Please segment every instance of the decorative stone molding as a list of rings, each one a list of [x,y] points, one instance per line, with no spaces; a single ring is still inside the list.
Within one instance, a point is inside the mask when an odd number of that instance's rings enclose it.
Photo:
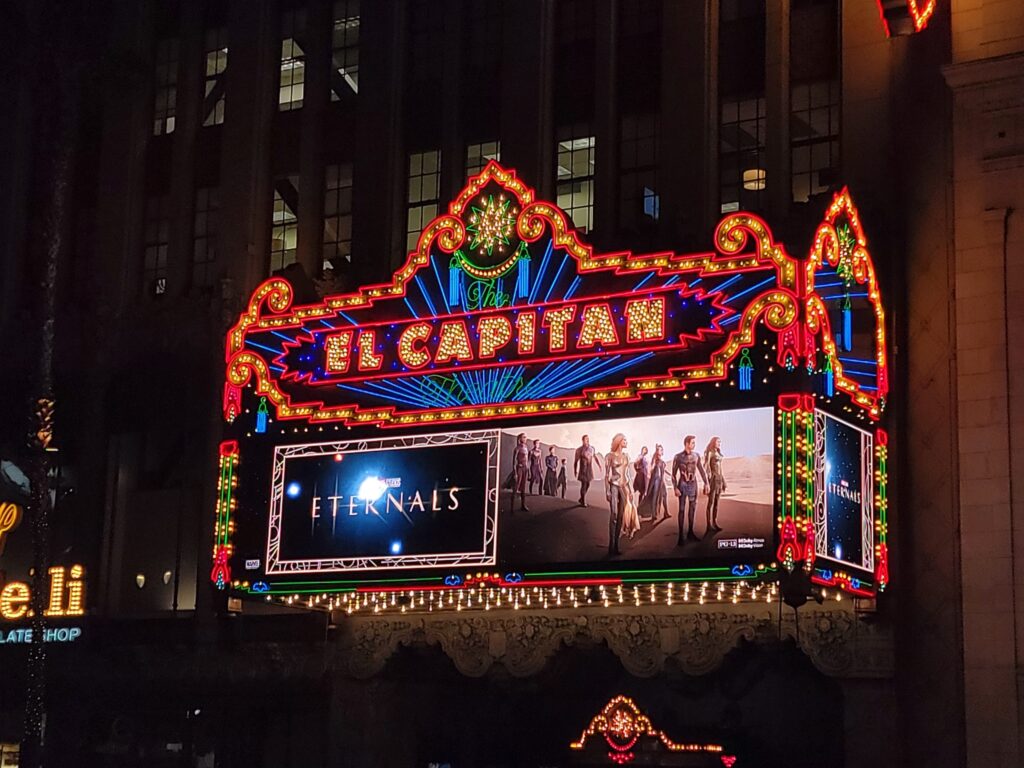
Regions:
[[[496,611],[473,613],[409,615],[400,618],[348,617],[339,624],[332,663],[337,670],[360,679],[378,674],[400,646],[438,645],[462,674],[479,678],[498,664],[515,677],[537,674],[551,657],[564,646],[589,643],[606,645],[633,676],[648,677],[662,672],[669,660],[689,675],[705,674],[717,668],[731,650],[742,641],[767,643],[787,638],[795,639],[817,668],[827,675],[841,677],[889,677],[894,669],[891,631],[847,604],[806,607],[799,611],[799,632],[791,609],[785,609],[780,616],[777,605],[754,606],[750,604],[650,609],[644,612],[613,608],[602,612],[558,612]]]

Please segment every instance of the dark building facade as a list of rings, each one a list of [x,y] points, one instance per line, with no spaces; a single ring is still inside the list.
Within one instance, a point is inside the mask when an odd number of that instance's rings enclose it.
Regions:
[[[884,0],[308,0],[43,3],[1,11],[8,112],[0,127],[4,248],[0,306],[2,425],[3,493],[25,504],[17,469],[25,464],[46,253],[57,249],[56,414],[52,563],[84,566],[86,600],[76,641],[48,645],[47,765],[334,766],[554,766],[589,764],[568,747],[610,698],[625,693],[673,740],[725,743],[742,766],[1016,766],[1022,761],[1021,598],[1016,401],[1024,192],[1024,9],[1013,0]],[[224,336],[261,280],[281,274],[302,304],[391,277],[426,226],[489,160],[497,160],[566,212],[596,250],[708,251],[719,219],[738,210],[758,213],[793,253],[806,253],[832,194],[847,185],[857,201],[886,299],[894,396],[889,404],[891,588],[876,600],[844,598],[792,609],[778,599],[685,605],[354,616],[226,599],[209,584],[224,380]],[[0,645],[0,745],[19,742],[28,671],[24,643]],[[0,576],[27,579],[27,524],[0,551]]]

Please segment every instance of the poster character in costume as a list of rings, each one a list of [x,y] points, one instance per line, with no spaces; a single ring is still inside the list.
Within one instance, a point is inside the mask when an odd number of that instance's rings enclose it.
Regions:
[[[540,440],[534,440],[532,448],[529,452],[529,490],[532,495],[534,483],[537,487],[537,494],[541,493],[543,486],[543,472],[542,451],[540,445]]]
[[[707,469],[708,481],[708,499],[706,511],[707,521],[707,530],[716,532],[722,530],[717,521],[719,500],[722,493],[726,491],[727,486],[722,469],[723,457],[721,450],[721,438],[715,435],[708,443],[704,456],[704,462]]]
[[[576,449],[574,460],[574,473],[581,484],[579,506],[586,506],[586,496],[590,485],[594,478],[593,465],[600,467],[600,463],[596,456],[596,452],[590,444],[588,435],[583,435],[581,446]]]
[[[545,465],[544,494],[550,496],[556,496],[557,492],[557,471],[559,463],[558,457],[554,454],[555,448],[553,445],[549,447],[549,453],[544,459]]]
[[[564,501],[566,494],[567,487],[566,466],[566,460],[561,458],[561,464],[558,475],[557,481],[557,485],[560,492],[560,496]]]
[[[684,450],[674,456],[672,466],[672,479],[676,495],[679,499],[678,518],[679,522],[678,545],[684,544],[684,518],[687,524],[686,540],[700,541],[694,532],[694,521],[697,505],[697,473],[703,479],[705,494],[708,490],[708,478],[699,453],[695,451],[696,437],[688,434],[684,439]]]
[[[633,490],[637,492],[637,503],[641,503],[647,491],[649,474],[648,449],[645,445],[641,450],[641,454],[634,464],[634,468],[635,474],[633,482]]]
[[[659,520],[659,515],[665,519],[670,517],[667,501],[666,477],[667,473],[667,466],[663,456],[664,450],[660,444],[655,446],[655,451],[650,463],[650,473],[646,492],[639,506],[639,514],[643,517],[648,517],[653,521]]]
[[[609,505],[609,555],[620,555],[619,540],[626,506],[630,499],[630,475],[631,461],[626,451],[627,441],[623,433],[618,433],[613,438],[610,451],[605,457],[605,481],[606,499]]]
[[[525,434],[519,433],[516,445],[512,453],[513,463],[514,482],[512,500],[512,508],[514,508],[514,501],[516,493],[520,495],[522,511],[529,511],[526,502],[526,497],[530,462],[529,451]]]

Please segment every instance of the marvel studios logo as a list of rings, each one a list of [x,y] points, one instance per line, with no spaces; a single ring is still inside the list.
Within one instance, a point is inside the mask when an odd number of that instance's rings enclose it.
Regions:
[[[260,559],[247,559],[245,562],[245,566],[246,570],[254,570],[259,569],[261,563]]]
[[[722,550],[759,549],[764,547],[766,543],[766,539],[759,537],[737,537],[739,538],[721,539],[717,541],[717,548]]]

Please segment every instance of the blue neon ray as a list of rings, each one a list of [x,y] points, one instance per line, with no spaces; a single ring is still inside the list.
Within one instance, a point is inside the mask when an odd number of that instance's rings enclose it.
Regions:
[[[843,294],[823,295],[820,297],[824,300],[838,300],[846,298],[847,294]],[[850,293],[848,298],[864,298],[868,297],[868,293],[864,292],[860,293]]]
[[[250,339],[246,339],[246,344],[256,347],[275,354],[278,355],[282,353],[282,350],[279,348],[274,348],[264,345],[258,343]]]
[[[592,382],[634,366],[653,356],[654,352],[648,352],[619,362],[622,356],[616,355],[604,358],[594,358],[584,361],[564,361],[550,365],[536,378],[514,396],[515,401],[543,397],[552,397],[570,391],[575,391]]]
[[[549,240],[546,246],[539,270],[533,280],[533,285],[529,297],[529,303],[536,303],[537,293],[540,287],[543,276],[545,272],[553,250],[553,240]]]
[[[444,303],[447,315],[451,313],[451,308],[449,304],[444,284],[442,282],[440,274],[438,271],[437,263],[437,259],[431,259],[431,264],[435,278],[436,278],[440,294]]]
[[[605,365],[589,372],[583,373],[560,382],[559,387],[545,396],[556,396],[568,392],[575,392],[588,384],[632,367],[653,356],[654,352],[648,352],[615,365],[611,365],[618,357],[602,361]]]
[[[822,283],[815,282],[815,289],[827,288],[836,287],[842,287],[847,284],[843,281],[838,281],[840,282]]]
[[[420,280],[419,276],[416,276],[415,281],[431,314],[431,316],[436,317],[438,313],[437,313],[424,284]]]
[[[723,290],[734,283],[738,281],[743,279],[746,275],[740,274],[741,275],[736,275],[726,280],[720,284],[716,286],[716,290]]]
[[[770,283],[774,283],[776,278],[772,276],[736,294],[731,296],[722,303],[726,304],[729,303],[736,299],[741,297]]]
[[[579,286],[581,282],[581,278],[578,276],[576,276],[570,285],[568,289],[565,294],[564,298],[567,299],[571,298]]]
[[[328,322],[325,320],[320,320],[319,322],[327,328],[333,330],[337,328]]]
[[[376,388],[369,388],[365,389],[358,387],[347,385],[339,385],[339,388],[351,391],[361,395],[366,395],[382,397],[392,402],[396,402],[415,407],[443,407],[447,403],[432,401],[427,401],[422,397],[415,395],[408,395],[402,394],[396,391],[391,391],[383,387],[381,392],[374,391]]]
[[[419,313],[415,310],[407,297],[406,296],[403,300],[412,315],[417,318],[419,317]]]
[[[295,341],[295,338],[281,332],[277,331],[271,331],[272,334],[291,343]]]
[[[638,283],[635,285],[633,290],[635,291],[639,289],[654,277],[655,277],[656,272],[651,272]]]
[[[549,301],[552,292],[556,286],[563,270],[569,260],[568,255],[563,255],[563,258],[558,268],[545,296],[544,302]]]
[[[849,363],[857,365],[865,365],[877,367],[877,361],[865,358],[856,358],[839,356],[839,360],[844,363]]]
[[[356,326],[360,324],[348,315],[342,312],[338,312],[339,316],[346,320],[349,324]]]

